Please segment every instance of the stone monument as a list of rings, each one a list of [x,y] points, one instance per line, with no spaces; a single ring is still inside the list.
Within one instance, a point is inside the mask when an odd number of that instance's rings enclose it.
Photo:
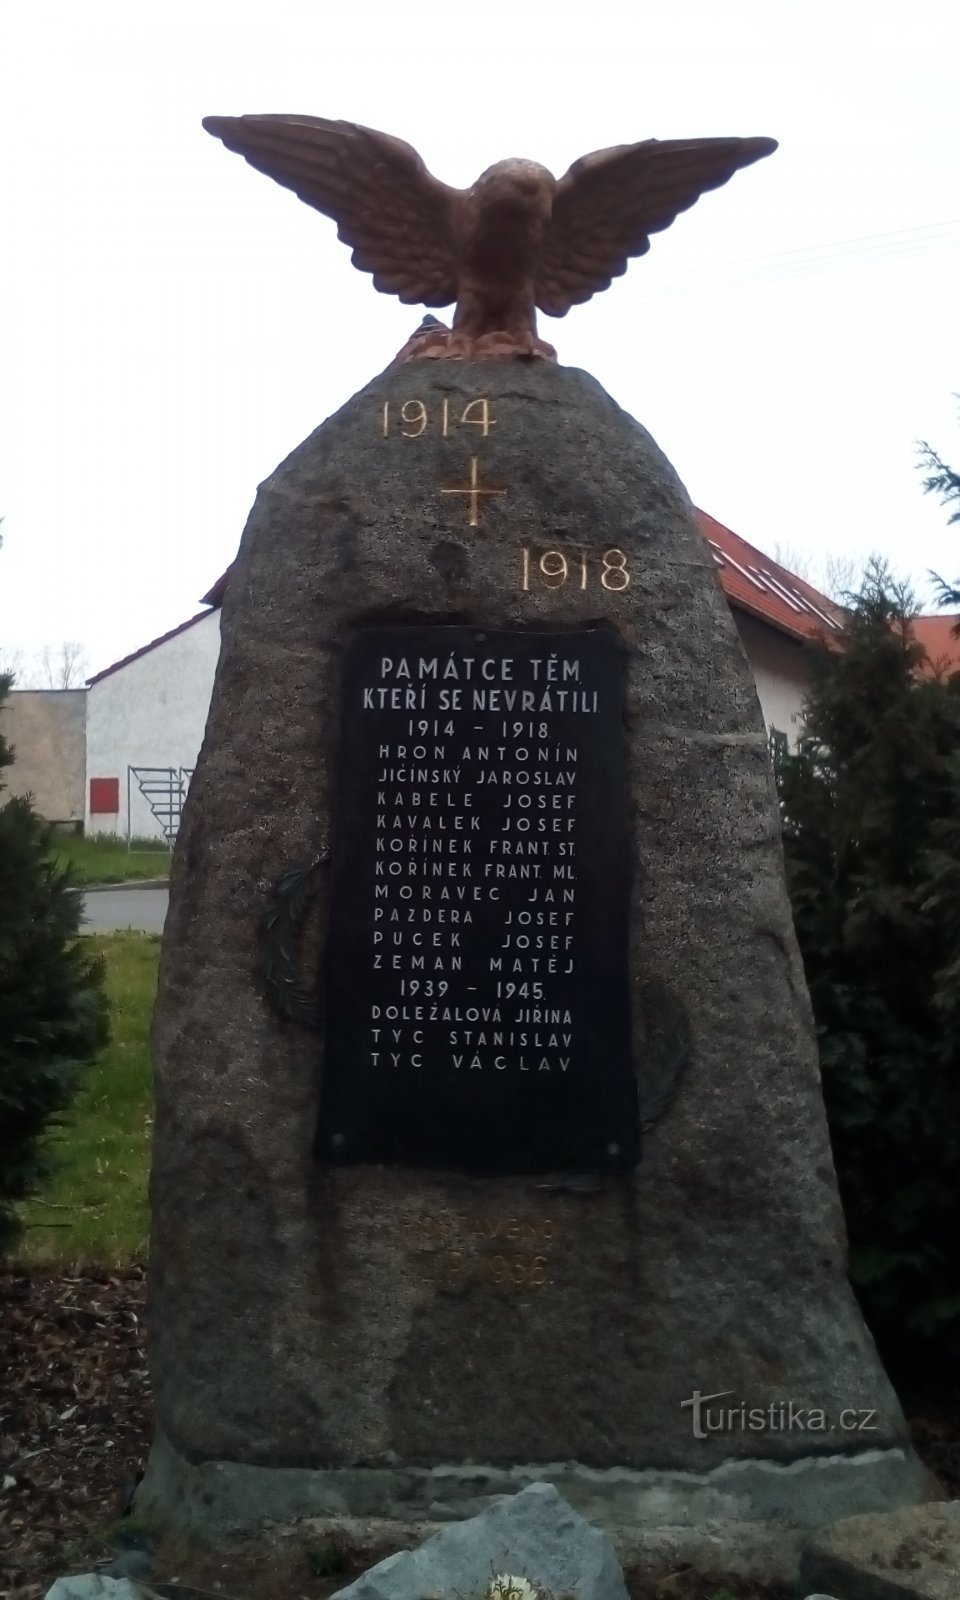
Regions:
[[[775,793],[755,687],[684,489],[648,434],[584,373],[555,366],[522,316],[483,360],[470,345],[493,337],[480,325],[390,366],[299,446],[260,488],[229,583],[211,712],[175,855],[154,1036],[157,1089],[150,1326],[157,1437],[139,1499],[147,1512],[198,1530],[249,1529],[266,1519],[373,1517],[400,1525],[470,1515],[496,1494],[546,1479],[635,1554],[787,1568],[802,1528],[920,1498],[924,1485],[895,1399],[847,1284],[844,1233],[820,1091],[813,1024],[785,888]]]

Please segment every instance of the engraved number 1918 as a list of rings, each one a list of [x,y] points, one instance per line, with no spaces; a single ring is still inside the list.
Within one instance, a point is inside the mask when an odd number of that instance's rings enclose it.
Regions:
[[[600,557],[591,557],[586,552],[570,557],[555,548],[538,554],[525,545],[521,550],[521,589],[526,592],[536,587],[558,589],[571,582],[581,590],[586,590],[593,581],[609,592],[622,592],[631,584],[627,553],[616,547],[605,550]]]

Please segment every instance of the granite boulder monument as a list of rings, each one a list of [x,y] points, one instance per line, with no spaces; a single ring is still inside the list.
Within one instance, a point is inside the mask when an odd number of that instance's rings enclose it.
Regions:
[[[813,1024],[787,898],[767,742],[749,669],[683,488],[651,437],[585,373],[560,367],[536,330],[534,307],[558,314],[607,283],[699,194],[774,148],[771,140],[653,141],[583,158],[559,184],[533,163],[501,163],[464,196],[433,181],[409,146],[345,123],[266,117],[209,120],[211,132],[330,216],[378,287],[434,307],[458,300],[452,331],[435,323],[289,456],[260,488],[230,577],[214,698],[174,860],[154,1036],[157,1087],[150,1320],[157,1435],[139,1501],[150,1514],[205,1532],[313,1516],[408,1524],[469,1516],[500,1494],[546,1480],[632,1552],[718,1561],[750,1530],[758,1560],[785,1570],[805,1528],[922,1497],[900,1410],[847,1284],[844,1232],[820,1090]]]

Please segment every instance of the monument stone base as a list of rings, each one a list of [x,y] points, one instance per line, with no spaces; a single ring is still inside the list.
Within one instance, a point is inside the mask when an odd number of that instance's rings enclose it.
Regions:
[[[792,1582],[808,1533],[851,1515],[915,1504],[929,1496],[929,1477],[913,1453],[899,1449],[864,1451],[858,1454],[800,1457],[784,1465],[760,1459],[722,1461],[705,1472],[589,1468],[570,1462],[500,1468],[477,1465],[365,1469],[266,1468],[219,1460],[190,1464],[159,1435],[137,1497],[138,1511],[174,1525],[205,1543],[244,1538],[274,1524],[288,1540],[293,1523],[305,1543],[334,1535],[359,1552],[401,1548],[425,1538],[445,1521],[476,1516],[498,1495],[513,1494],[532,1482],[550,1482],[576,1510],[611,1536],[623,1566],[668,1567],[688,1563],[704,1571]]]

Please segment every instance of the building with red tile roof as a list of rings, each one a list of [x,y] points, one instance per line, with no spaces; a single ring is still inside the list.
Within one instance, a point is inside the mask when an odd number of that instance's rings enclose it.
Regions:
[[[148,834],[176,826],[178,798],[182,801],[199,749],[219,651],[220,611],[232,568],[226,570],[201,599],[206,609],[88,679],[86,827],[91,831]],[[696,512],[715,565],[718,582],[728,601],[753,674],[765,723],[794,743],[802,723],[802,709],[809,678],[809,651],[815,642],[840,636],[844,612],[836,603],[706,513]],[[915,631],[926,648],[930,673],[960,671],[960,639],[953,631],[957,618],[941,613],[917,618]]]
[[[960,616],[941,612],[936,614],[919,616],[914,623],[914,633],[925,649],[927,661],[923,671],[931,675],[949,676],[960,670]]]

